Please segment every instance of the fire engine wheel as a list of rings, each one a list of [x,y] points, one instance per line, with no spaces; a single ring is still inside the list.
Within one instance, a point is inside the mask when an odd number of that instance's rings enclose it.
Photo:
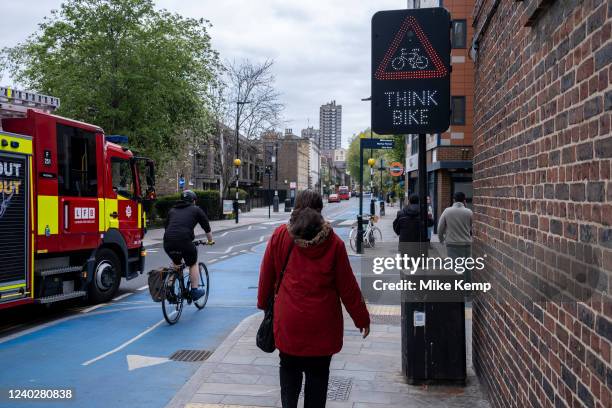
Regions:
[[[111,249],[103,248],[97,252],[93,279],[90,284],[89,291],[90,300],[94,303],[106,302],[114,296],[119,286],[121,280],[120,263],[116,254]]]

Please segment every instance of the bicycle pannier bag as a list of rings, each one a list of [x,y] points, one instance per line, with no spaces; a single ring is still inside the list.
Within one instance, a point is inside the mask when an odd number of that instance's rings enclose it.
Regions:
[[[148,273],[148,286],[151,297],[153,301],[158,302],[162,302],[163,292],[164,273],[165,269],[161,267],[160,269],[152,270]]]

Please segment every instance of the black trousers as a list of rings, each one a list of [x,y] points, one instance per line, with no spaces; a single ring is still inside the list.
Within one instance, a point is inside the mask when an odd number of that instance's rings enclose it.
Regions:
[[[303,375],[305,373],[304,408],[321,408],[325,407],[326,402],[331,356],[322,356],[310,357],[294,356],[280,353],[280,377],[282,408],[296,408],[298,405],[298,401],[302,385]]]

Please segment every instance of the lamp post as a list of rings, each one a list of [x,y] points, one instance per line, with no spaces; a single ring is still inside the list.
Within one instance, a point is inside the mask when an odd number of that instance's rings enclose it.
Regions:
[[[239,223],[239,202],[238,204],[239,196],[239,181],[241,161],[239,157],[239,130],[241,107],[250,102],[248,101],[236,101],[237,108],[236,115],[236,147],[234,163],[235,168],[236,182],[235,189],[236,187],[235,195],[235,199],[233,205],[234,212],[235,216],[235,223]]]
[[[278,185],[278,163],[277,159],[278,155],[278,142],[275,142],[274,150],[274,154],[272,158],[272,163],[274,164],[275,168],[275,188],[273,200],[273,204],[274,212],[279,212],[279,208]]]
[[[268,217],[271,218],[271,212],[270,205],[271,207],[272,198],[270,197],[271,187],[271,179],[272,165],[267,165],[265,169],[265,173],[268,177]]]
[[[368,164],[370,167],[370,196],[371,194],[370,211],[371,215],[375,215],[375,200],[373,190],[374,164],[375,166],[376,161],[373,157],[368,159]]]
[[[382,156],[380,159],[380,166],[378,170],[380,171],[380,193],[379,191],[380,196],[380,200],[384,200],[383,189],[383,173],[386,169],[384,166],[384,162]]]

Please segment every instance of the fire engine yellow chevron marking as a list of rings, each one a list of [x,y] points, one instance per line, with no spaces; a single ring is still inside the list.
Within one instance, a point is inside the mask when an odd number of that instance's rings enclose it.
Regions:
[[[38,235],[46,235],[46,230],[48,226],[50,236],[51,235],[58,234],[59,229],[58,210],[58,196],[47,196],[39,195],[37,200],[38,220],[38,226],[37,231]]]

